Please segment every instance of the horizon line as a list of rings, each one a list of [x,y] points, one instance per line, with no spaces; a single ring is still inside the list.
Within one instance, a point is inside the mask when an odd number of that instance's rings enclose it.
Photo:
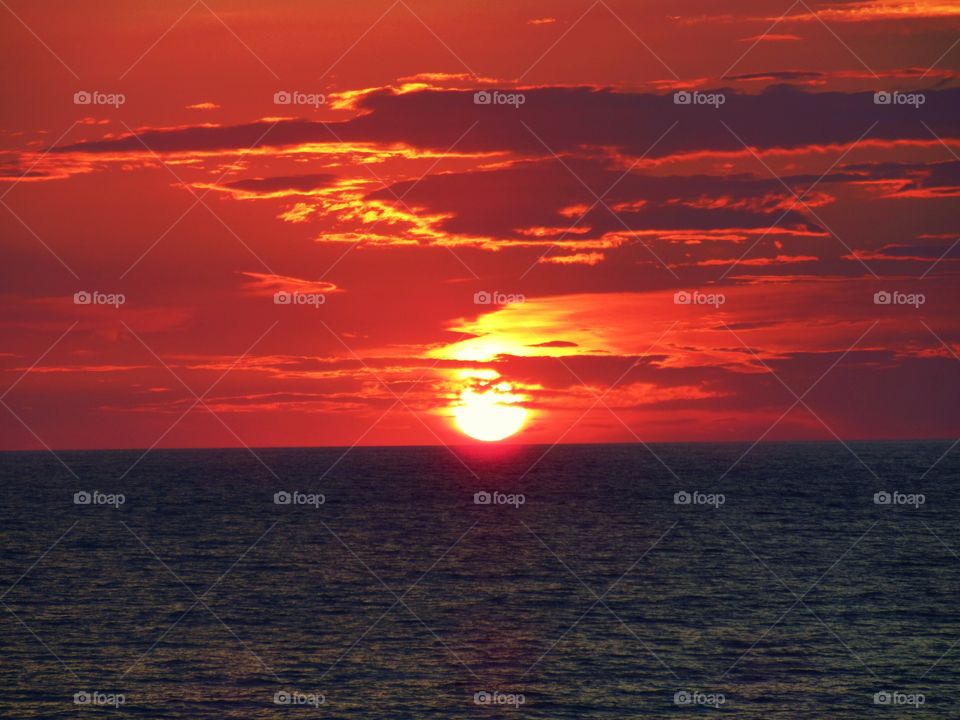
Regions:
[[[140,452],[149,453],[167,451],[209,451],[232,450],[246,451],[289,450],[318,450],[323,449],[340,450],[416,448],[436,448],[443,449],[462,448],[470,450],[481,448],[512,448],[575,447],[669,445],[740,445],[749,444],[754,441],[745,440],[684,440],[624,441],[562,443],[525,443],[495,442],[412,444],[362,445],[279,445],[252,446],[238,445],[211,446],[143,447],[96,447],[0,449],[0,454],[27,453],[48,454],[82,452]],[[878,444],[927,443],[943,443],[956,442],[957,438],[941,437],[937,438],[856,438],[839,440],[835,439],[816,439],[806,438],[756,441],[754,445],[821,444],[867,443]]]

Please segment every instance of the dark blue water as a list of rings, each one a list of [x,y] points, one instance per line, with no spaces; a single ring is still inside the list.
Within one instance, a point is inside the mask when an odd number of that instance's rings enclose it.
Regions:
[[[152,718],[622,718],[641,717],[836,718],[960,716],[960,448],[940,459],[950,443],[762,444],[741,457],[748,445],[556,446],[472,449],[414,448],[256,450],[155,451],[134,466],[140,452],[70,452],[59,455],[0,453],[0,716],[7,718],[113,717]],[[291,504],[276,504],[277,492],[301,493]],[[475,503],[477,492],[491,492],[489,505]],[[90,493],[90,504],[75,504],[75,493]]]

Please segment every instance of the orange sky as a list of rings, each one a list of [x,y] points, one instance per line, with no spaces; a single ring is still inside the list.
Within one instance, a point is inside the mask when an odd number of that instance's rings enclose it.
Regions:
[[[511,440],[530,443],[803,438],[953,438],[959,435],[958,206],[960,191],[960,6],[943,2],[744,2],[723,6],[703,1],[458,3],[417,0],[322,3],[203,0],[165,3],[8,0],[0,9],[4,102],[0,107],[0,306],[0,449],[463,443],[452,414],[464,392],[495,392],[529,410],[526,426]]]

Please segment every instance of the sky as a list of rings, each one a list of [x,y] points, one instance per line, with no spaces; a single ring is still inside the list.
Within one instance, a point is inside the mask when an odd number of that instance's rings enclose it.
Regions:
[[[953,438],[960,436],[960,285],[960,83],[960,5],[938,0],[752,2],[564,0],[497,3],[420,0],[329,2],[3,0],[0,4],[3,102],[0,106],[0,449],[456,444],[472,442],[455,417],[480,406],[523,410],[523,425],[506,442],[545,443]]]

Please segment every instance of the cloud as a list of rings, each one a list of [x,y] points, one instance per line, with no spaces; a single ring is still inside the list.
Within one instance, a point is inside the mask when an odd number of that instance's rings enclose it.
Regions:
[[[337,175],[326,173],[285,176],[251,178],[224,183],[219,188],[233,193],[238,196],[282,197],[292,195],[310,195],[315,191],[333,186],[338,180]]]
[[[250,279],[245,288],[253,295],[270,296],[279,291],[328,294],[342,292],[335,284],[320,280],[316,281],[294,277],[253,272],[242,272],[241,274]]]
[[[743,42],[749,42],[753,43],[764,42],[785,42],[800,41],[803,39],[799,36],[794,34],[784,34],[768,33],[766,34],[743,38],[740,40]]]
[[[304,146],[320,143],[369,143],[381,146],[399,144],[443,153],[456,144],[458,152],[515,154],[544,158],[556,153],[581,153],[586,148],[614,150],[625,156],[658,158],[701,151],[743,152],[742,144],[720,123],[720,119],[755,148],[789,148],[851,144],[876,123],[869,136],[875,140],[931,140],[930,131],[944,138],[957,137],[956,113],[960,105],[960,88],[926,91],[926,103],[919,109],[905,105],[876,106],[872,92],[809,92],[779,84],[754,95],[726,90],[727,100],[719,109],[674,104],[673,95],[621,91],[589,87],[548,87],[520,88],[527,100],[519,109],[503,106],[474,105],[472,91],[432,89],[400,93],[393,90],[374,91],[357,100],[358,116],[343,121],[327,123],[309,120],[264,121],[232,126],[199,126],[141,131],[138,135],[75,143],[54,148],[52,153],[144,154],[143,142],[156,153],[191,153]]]
[[[823,6],[810,11],[786,16],[782,22],[818,22],[822,21],[857,22],[889,20],[930,19],[955,17],[960,16],[960,6],[948,0],[868,0],[864,2],[853,2]],[[767,18],[772,21],[779,18]]]

